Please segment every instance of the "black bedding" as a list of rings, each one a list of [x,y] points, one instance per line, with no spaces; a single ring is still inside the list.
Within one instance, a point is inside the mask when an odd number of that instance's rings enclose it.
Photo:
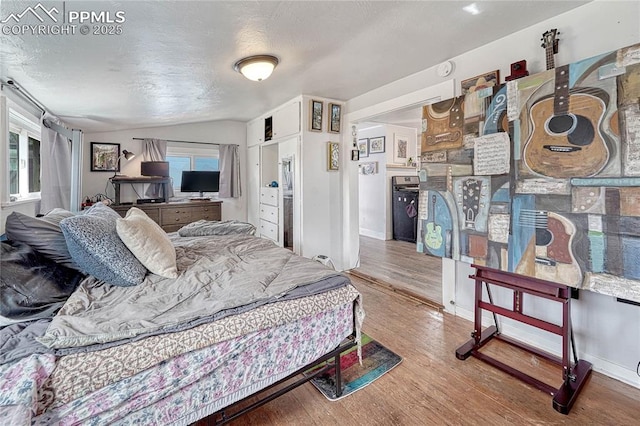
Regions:
[[[11,320],[30,320],[51,317],[59,310],[71,294],[77,287],[84,276],[77,271],[58,264],[54,261],[44,256],[26,244],[8,241],[2,241],[0,245],[0,315]]]

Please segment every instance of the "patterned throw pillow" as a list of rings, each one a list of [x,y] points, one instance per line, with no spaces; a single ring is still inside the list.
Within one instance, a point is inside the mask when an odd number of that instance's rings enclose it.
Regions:
[[[65,266],[78,270],[80,269],[73,260],[68,250],[65,238],[59,226],[60,221],[65,218],[74,216],[74,213],[61,209],[54,209],[46,215],[40,218],[33,217],[17,212],[13,212],[7,217],[6,224],[6,235],[9,240],[20,242],[28,245],[50,259]]]
[[[73,259],[84,272],[113,285],[122,286],[132,286],[142,283],[145,277],[147,270],[129,250],[118,236],[116,228],[117,221],[120,217],[115,211],[102,203],[96,203],[83,214],[61,220],[60,226],[64,234],[69,251]]]
[[[176,254],[174,246],[164,230],[143,211],[133,206],[127,213],[125,218],[118,218],[116,228],[120,238],[127,247],[146,268],[151,272],[166,278],[175,278],[178,276],[176,263]]]

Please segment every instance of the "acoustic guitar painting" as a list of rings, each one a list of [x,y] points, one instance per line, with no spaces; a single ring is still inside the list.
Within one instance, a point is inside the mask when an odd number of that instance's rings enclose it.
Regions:
[[[438,151],[462,147],[463,135],[464,114],[463,110],[464,100],[464,96],[450,99],[432,104],[423,107],[423,130],[421,142],[421,152]]]
[[[536,101],[530,108],[529,117],[532,124],[532,131],[524,146],[523,157],[526,164],[532,171],[541,175],[556,178],[584,177],[596,175],[605,167],[609,158],[609,150],[600,132],[600,126],[606,111],[606,105],[600,98],[584,91],[572,92],[569,88],[569,65],[555,68],[555,86],[553,95]],[[558,42],[555,38],[556,30],[550,30],[543,35],[543,45],[547,53],[547,70],[554,67],[553,54]]]
[[[573,286],[579,286],[582,280],[582,274],[581,269],[574,256],[572,249],[572,244],[576,229],[574,224],[566,218],[556,213],[539,210],[530,210],[522,209],[517,223],[523,227],[535,228],[535,239],[529,253],[535,258],[535,276],[547,280],[564,283]]]
[[[437,250],[441,248],[443,241],[442,227],[435,222],[435,217],[436,195],[432,195],[432,202],[429,206],[429,221],[426,226],[426,231],[424,237],[424,242],[429,248],[433,250]]]

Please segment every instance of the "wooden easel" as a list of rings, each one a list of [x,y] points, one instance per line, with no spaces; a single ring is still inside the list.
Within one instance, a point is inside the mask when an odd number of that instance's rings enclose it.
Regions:
[[[474,329],[471,339],[456,350],[456,357],[461,360],[466,360],[469,356],[473,356],[553,396],[553,408],[563,414],[568,414],[571,408],[592,370],[592,363],[577,359],[571,326],[570,315],[571,287],[564,285],[498,270],[478,265],[472,265],[477,272],[469,277],[475,280],[475,298]],[[488,342],[494,338],[520,348],[562,366],[563,370],[563,384],[557,389],[494,358],[479,351]],[[534,347],[501,335],[496,324],[482,331],[482,310],[493,312],[494,316],[498,314],[552,333],[562,336],[562,359]],[[562,325],[558,325],[527,315],[523,313],[523,293],[562,303]],[[495,305],[491,299],[489,284],[495,285],[513,290],[513,308],[509,309]],[[486,285],[490,301],[483,301],[482,283]],[[570,356],[571,346],[573,350],[573,364]]]

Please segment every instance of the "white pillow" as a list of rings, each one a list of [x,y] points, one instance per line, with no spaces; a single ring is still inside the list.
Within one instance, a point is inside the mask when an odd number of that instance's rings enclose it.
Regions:
[[[175,278],[178,276],[176,263],[176,253],[173,245],[167,235],[158,224],[151,219],[141,210],[133,206],[127,213],[125,217],[117,220],[116,227],[118,235],[122,241],[126,246],[143,265],[152,273],[167,278]]]

